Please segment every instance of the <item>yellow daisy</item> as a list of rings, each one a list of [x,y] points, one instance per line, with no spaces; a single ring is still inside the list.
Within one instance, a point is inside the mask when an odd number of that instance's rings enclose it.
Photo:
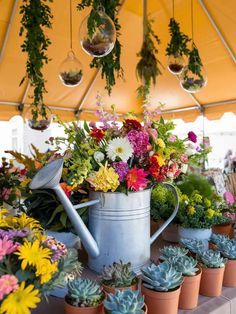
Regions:
[[[55,263],[51,263],[48,259],[43,259],[37,263],[36,268],[36,276],[40,277],[40,283],[43,284],[51,280],[53,274],[58,271],[57,265],[59,264]]]
[[[36,304],[40,302],[39,293],[39,292],[32,284],[28,285],[25,289],[25,282],[22,282],[19,288],[7,296],[4,300],[1,305],[0,312],[0,314],[29,314],[31,313],[30,309],[36,308]]]
[[[24,243],[18,250],[19,251],[14,254],[19,255],[19,259],[23,261],[22,262],[21,267],[24,271],[28,264],[29,265],[35,266],[42,261],[42,259],[48,258],[49,259],[51,255],[51,251],[47,248],[43,248],[40,244],[39,240],[35,240],[33,243],[26,241]]]
[[[165,144],[163,140],[164,139],[158,138],[156,142],[157,142],[157,145],[161,148],[165,148],[166,145]]]

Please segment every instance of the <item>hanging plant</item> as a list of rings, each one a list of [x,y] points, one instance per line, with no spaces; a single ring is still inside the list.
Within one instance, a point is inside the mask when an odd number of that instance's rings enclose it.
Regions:
[[[151,82],[155,85],[157,76],[162,74],[160,68],[161,64],[157,57],[158,51],[155,45],[155,42],[158,46],[160,44],[160,40],[153,30],[152,27],[153,20],[148,20],[147,18],[144,41],[142,45],[141,50],[137,55],[140,59],[136,67],[136,73],[138,78],[143,84],[137,89],[138,97],[143,97],[145,100],[150,92]]]
[[[169,26],[169,30],[171,37],[171,39],[166,49],[166,55],[169,56],[168,64],[168,68],[171,73],[176,74],[180,74],[182,71],[184,67],[184,62],[183,55],[188,56],[190,51],[189,50],[187,46],[188,42],[190,41],[189,37],[180,31],[180,27],[179,25],[174,18],[171,18],[170,21]]]
[[[93,7],[87,19],[85,24],[88,35],[87,40],[81,39],[82,48],[85,50],[91,55],[95,56],[90,64],[90,68],[101,68],[102,73],[102,77],[106,79],[106,88],[110,96],[112,89],[116,82],[115,73],[117,74],[117,77],[123,77],[123,70],[120,63],[121,45],[118,38],[120,34],[120,25],[117,16],[118,9],[120,5],[120,0],[83,0],[77,5],[78,10],[82,10],[88,7]],[[108,36],[104,36],[105,40],[102,35],[102,25],[107,28],[105,30]],[[84,28],[82,24],[80,33],[84,32]],[[114,21],[114,30],[112,27]]]
[[[206,85],[207,81],[204,68],[200,57],[199,52],[195,44],[193,42],[192,49],[189,54],[189,58],[188,65],[185,67],[181,76],[181,84],[182,88],[188,92],[193,93],[197,92],[198,91],[203,87]]]
[[[53,2],[53,0],[23,0],[23,3],[20,8],[20,14],[22,15],[19,35],[21,36],[26,32],[23,44],[21,45],[22,51],[28,54],[26,65],[26,74],[21,81],[20,86],[27,77],[31,85],[34,89],[33,94],[33,102],[30,108],[30,127],[37,130],[43,130],[47,128],[50,123],[49,115],[47,107],[43,103],[43,94],[47,92],[45,86],[45,80],[42,71],[44,64],[48,63],[49,60],[46,54],[47,49],[51,42],[49,38],[44,33],[43,28],[51,28],[51,22],[52,16],[50,7],[45,2]]]

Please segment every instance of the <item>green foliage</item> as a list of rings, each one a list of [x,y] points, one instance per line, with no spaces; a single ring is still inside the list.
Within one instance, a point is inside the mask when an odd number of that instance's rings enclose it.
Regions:
[[[202,240],[192,239],[191,239],[184,238],[180,239],[180,244],[188,249],[189,249],[189,251],[195,254],[199,254],[203,251],[205,250],[205,246],[203,241]]]
[[[219,250],[224,257],[231,259],[236,260],[236,243],[235,239],[231,240],[228,239],[228,240],[222,242],[218,242],[217,246],[217,250]]]
[[[136,72],[138,79],[142,82],[140,87],[137,89],[138,97],[143,97],[146,99],[150,91],[151,84],[156,84],[156,80],[158,76],[162,74],[160,68],[161,63],[157,58],[158,50],[155,45],[155,42],[158,46],[160,44],[160,40],[158,36],[153,32],[152,26],[153,20],[147,20],[146,31],[144,40],[142,45],[141,50],[137,55],[140,59],[136,67]]]
[[[82,10],[88,7],[92,7],[88,21],[88,28],[89,36],[92,36],[96,27],[101,23],[100,20],[99,14],[97,13],[100,6],[104,7],[106,13],[113,21],[115,25],[116,31],[116,40],[115,45],[112,51],[108,55],[101,58],[93,58],[92,62],[90,63],[90,67],[93,68],[101,69],[102,73],[102,77],[106,79],[106,88],[110,96],[112,89],[116,82],[115,73],[116,73],[118,78],[123,76],[123,70],[120,63],[121,45],[119,41],[120,32],[120,26],[118,18],[116,17],[118,9],[120,5],[120,0],[81,0],[77,7],[78,10]]]
[[[211,250],[206,250],[208,251],[201,252],[198,256],[198,258],[200,262],[203,267],[212,268],[220,268],[224,267],[224,266],[227,261],[228,260],[222,257],[221,256],[220,252]]]
[[[75,280],[69,281],[67,285],[68,289],[68,293],[66,296],[66,301],[73,306],[80,307],[92,307],[97,305],[101,303],[104,297],[102,290],[102,289],[98,283],[94,281],[88,279],[84,279],[76,278]]]
[[[198,270],[197,266],[196,268],[198,262],[192,257],[188,256],[184,255],[186,256],[173,256],[169,258],[168,259],[167,261],[175,267],[177,271],[182,273],[183,276],[195,276]]]
[[[200,57],[199,52],[195,44],[193,43],[192,49],[189,54],[189,58],[188,67],[192,72],[193,73],[199,76],[199,78],[203,79],[202,72],[201,74],[202,67],[203,65]]]
[[[171,55],[177,56],[178,55],[182,56],[184,55],[188,56],[189,52],[189,50],[187,47],[187,45],[190,40],[187,35],[186,35],[180,31],[180,27],[179,25],[174,18],[171,18],[170,21],[169,26],[169,30],[171,37],[171,39],[169,43],[168,44],[166,51],[166,55],[170,56]]]
[[[160,257],[158,257],[162,260],[166,260],[169,259],[169,258],[174,256],[176,257],[180,257],[185,256],[188,252],[188,250],[187,249],[176,246],[171,246],[171,245],[169,246],[165,246],[161,249],[160,250]]]
[[[125,290],[127,291],[121,291],[117,290],[114,294],[108,294],[107,298],[104,302],[104,306],[106,311],[106,313],[113,314],[144,314],[144,298],[139,291]]]
[[[50,7],[46,4],[47,0],[23,0],[23,3],[20,8],[20,14],[22,15],[21,22],[21,26],[19,35],[22,36],[25,31],[26,35],[23,44],[21,45],[22,51],[27,53],[28,55],[26,66],[26,70],[27,74],[22,80],[20,84],[22,84],[26,77],[29,79],[31,85],[34,89],[33,104],[35,108],[32,111],[33,120],[37,120],[38,116],[38,106],[41,105],[40,113],[47,121],[47,116],[45,107],[43,104],[43,95],[46,91],[45,84],[45,80],[42,71],[44,64],[48,63],[49,60],[46,54],[47,49],[51,42],[49,38],[44,33],[43,28],[51,28],[51,22],[52,16]],[[47,1],[52,2],[52,0]]]
[[[219,234],[214,234],[214,233],[211,235],[210,242],[217,245],[221,243],[225,243],[225,242],[229,241],[229,237],[225,235]]]
[[[102,276],[102,281],[105,285],[117,288],[120,287],[127,287],[132,285],[137,282],[137,278],[135,273],[133,271],[131,265],[131,263],[126,263],[126,264],[121,261],[119,262],[114,262],[113,265],[105,266],[104,265]]]

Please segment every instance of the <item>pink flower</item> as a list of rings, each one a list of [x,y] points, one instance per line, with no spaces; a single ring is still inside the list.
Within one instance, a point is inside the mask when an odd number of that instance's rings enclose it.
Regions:
[[[143,169],[137,169],[137,168],[135,165],[133,168],[128,171],[127,178],[127,184],[128,188],[130,188],[136,191],[144,190],[147,186],[148,183],[150,182],[146,177],[149,173]]]
[[[188,139],[194,143],[198,142],[197,141],[197,136],[193,131],[189,131],[191,132],[188,132]]]
[[[16,251],[19,245],[19,243],[15,243],[11,240],[7,239],[9,238],[5,236],[3,239],[0,239],[0,261],[7,255],[12,253],[12,252]]]
[[[2,199],[6,201],[8,200],[11,194],[12,189],[10,188],[3,188],[3,190],[1,194]]]
[[[178,177],[181,172],[182,171],[178,168],[178,164],[176,162],[170,161],[169,161],[168,165],[168,169],[166,174],[168,178],[173,179],[177,177]]]
[[[4,275],[0,277],[0,300],[2,300],[4,296],[4,295],[8,295],[11,292],[17,289],[18,287],[18,279],[13,275]]]
[[[147,148],[149,144],[149,136],[146,132],[134,130],[131,130],[128,134],[128,138],[133,147],[135,157],[139,157],[147,153]]]
[[[183,163],[187,163],[188,161],[188,156],[186,154],[182,154],[180,157],[180,161]]]
[[[226,201],[228,205],[232,206],[234,204],[235,200],[234,196],[231,192],[227,191],[224,193],[224,198]]]
[[[177,138],[175,135],[171,135],[168,139],[169,142],[175,142]]]
[[[146,130],[150,137],[155,141],[157,139],[158,135],[158,133],[156,129],[150,128],[146,128]]]

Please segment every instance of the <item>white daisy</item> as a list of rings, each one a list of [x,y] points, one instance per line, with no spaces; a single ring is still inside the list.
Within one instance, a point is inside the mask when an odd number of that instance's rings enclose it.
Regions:
[[[115,161],[116,157],[119,157],[123,162],[127,162],[130,157],[132,156],[133,152],[133,148],[127,137],[121,138],[118,137],[118,138],[113,139],[109,142],[107,147],[106,150],[108,158],[109,158],[113,161]]]

